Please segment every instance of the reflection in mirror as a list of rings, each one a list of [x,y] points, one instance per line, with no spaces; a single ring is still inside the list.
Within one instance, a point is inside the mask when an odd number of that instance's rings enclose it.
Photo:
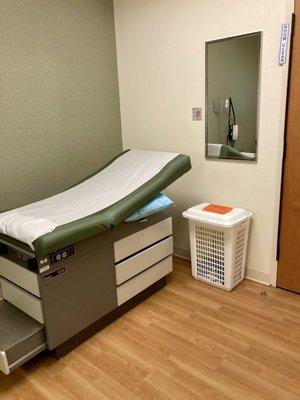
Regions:
[[[250,160],[256,160],[257,135],[258,95],[261,32],[259,32],[206,43],[206,158],[224,158]]]

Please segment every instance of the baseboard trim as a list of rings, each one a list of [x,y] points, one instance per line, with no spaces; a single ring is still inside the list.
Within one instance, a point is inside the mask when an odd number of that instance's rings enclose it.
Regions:
[[[178,258],[183,258],[189,260],[191,259],[190,252],[190,250],[189,250],[175,246],[174,247],[174,255],[180,257]]]
[[[245,274],[245,278],[251,280],[264,284],[269,286],[270,284],[270,275],[259,271],[248,268],[246,268]]]
[[[245,278],[251,280],[264,284],[269,286],[271,277],[270,275],[250,268],[246,268],[245,274]],[[189,250],[175,246],[174,247],[174,255],[180,258],[181,258],[189,260],[191,259]]]

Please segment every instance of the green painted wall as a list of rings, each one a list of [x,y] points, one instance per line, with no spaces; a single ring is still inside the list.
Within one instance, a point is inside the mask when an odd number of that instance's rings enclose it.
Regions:
[[[0,210],[16,207],[57,193],[98,168],[122,149],[113,8],[113,0],[1,0],[0,5],[0,155]]]

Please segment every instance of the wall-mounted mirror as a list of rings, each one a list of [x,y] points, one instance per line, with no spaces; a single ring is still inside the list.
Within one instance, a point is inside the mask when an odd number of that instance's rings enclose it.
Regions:
[[[259,70],[260,66],[260,52],[261,32],[223,39],[206,43],[206,158],[219,158],[247,160],[256,160],[257,136],[258,104]]]

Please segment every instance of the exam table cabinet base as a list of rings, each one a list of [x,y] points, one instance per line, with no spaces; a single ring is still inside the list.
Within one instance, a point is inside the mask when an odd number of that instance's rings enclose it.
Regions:
[[[166,277],[172,270],[172,254],[173,250],[172,221],[168,213],[158,213],[143,222],[124,223],[105,233],[75,244],[75,254],[69,259],[51,265],[45,273],[37,274],[2,254],[0,258],[0,275],[5,302],[0,303],[0,369],[7,374],[45,349],[52,351],[56,358],[60,358],[161,288],[166,284]],[[21,324],[20,335],[11,335],[16,338],[14,344],[7,340],[1,340],[1,336],[7,339],[12,331],[16,330],[14,319],[16,315]],[[33,338],[27,342],[24,340],[27,336],[26,329]],[[10,359],[13,353],[15,359]],[[36,307],[32,307],[33,302]]]
[[[168,281],[166,276],[153,284],[140,293],[95,322],[56,348],[52,352],[56,359],[60,359],[66,355],[71,351],[91,337],[103,329],[123,315],[164,287]]]
[[[45,328],[33,319],[6,301],[0,302],[0,313],[1,321],[8,327],[6,337],[0,337],[0,343],[5,350],[0,351],[0,364],[6,365],[4,369],[6,374],[8,374],[21,365],[43,351],[47,351],[47,343],[46,339]],[[167,284],[167,277],[165,276],[144,290],[86,328],[59,346],[51,352],[56,359],[60,359],[113,322],[126,313],[161,289]],[[14,335],[10,334],[14,325],[18,330],[14,330]]]

